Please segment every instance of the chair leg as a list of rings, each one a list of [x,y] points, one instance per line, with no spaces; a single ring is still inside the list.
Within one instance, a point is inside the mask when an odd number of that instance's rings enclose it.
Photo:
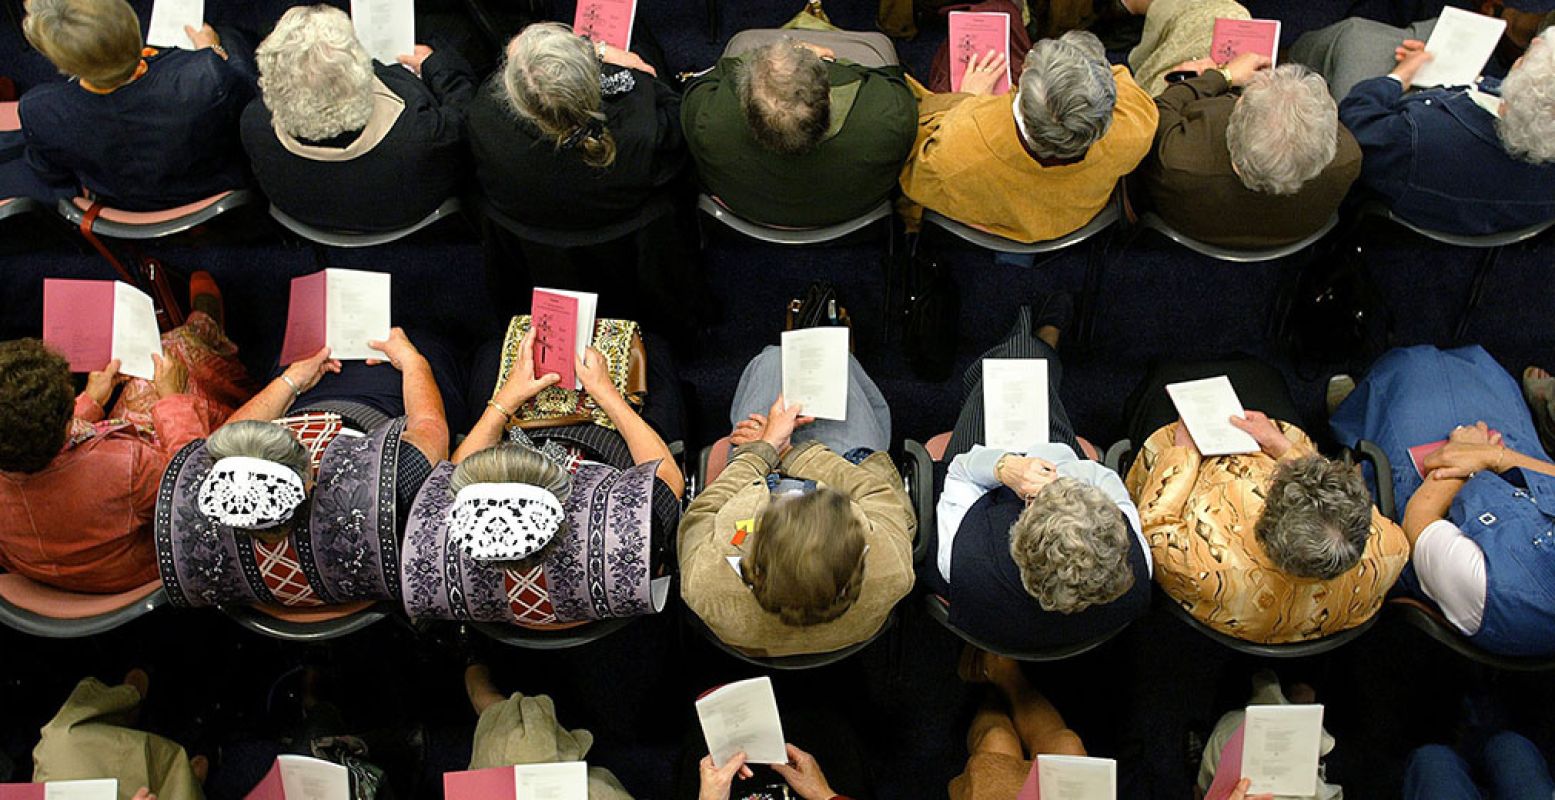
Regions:
[[[1473,280],[1467,302],[1454,333],[1455,340],[1463,343],[1474,313],[1481,301],[1490,275],[1499,258],[1502,247],[1493,247],[1485,251]]]
[[[709,42],[717,43],[720,31],[720,0],[706,0],[706,9],[708,29]]]

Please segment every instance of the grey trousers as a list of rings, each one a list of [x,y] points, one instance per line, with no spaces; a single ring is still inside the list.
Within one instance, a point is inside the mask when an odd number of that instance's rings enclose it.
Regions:
[[[1022,305],[1009,338],[986,352],[968,368],[963,380],[964,402],[943,459],[947,463],[957,455],[967,453],[976,444],[984,443],[986,439],[982,376],[982,359],[1021,359],[1040,358],[1048,361],[1049,401],[1049,441],[1069,445],[1078,455],[1080,451],[1077,438],[1060,397],[1059,391],[1062,380],[1062,367],[1057,351],[1035,336],[1031,329],[1030,308]]]
[[[890,411],[881,392],[856,359],[850,355],[849,362],[847,417],[846,421],[818,420],[797,428],[792,438],[793,445],[817,439],[839,455],[857,448],[866,447],[876,451],[888,452],[891,444],[891,422]],[[745,367],[736,390],[730,413],[731,428],[752,413],[766,415],[783,387],[782,372],[782,352],[779,346],[768,346]]]
[[[889,37],[877,32],[828,31],[801,29],[753,29],[740,32],[729,41],[723,53],[723,57],[733,57],[785,38],[830,48],[839,60],[851,61],[861,66],[874,68],[899,65],[900,61],[893,42]]]
[[[1420,21],[1402,29],[1368,19],[1352,17],[1330,26],[1304,34],[1284,53],[1286,60],[1305,65],[1325,77],[1335,101],[1342,101],[1357,83],[1388,74],[1395,64],[1394,51],[1406,38],[1427,41],[1436,23],[1435,19]]]

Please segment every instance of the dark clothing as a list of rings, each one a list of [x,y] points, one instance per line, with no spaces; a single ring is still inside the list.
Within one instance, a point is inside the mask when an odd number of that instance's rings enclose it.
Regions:
[[[383,135],[361,133],[378,141],[351,147],[361,137],[350,134],[325,143],[283,142],[261,97],[253,100],[242,115],[242,136],[257,182],[277,208],[304,223],[324,229],[357,232],[387,231],[407,227],[426,217],[449,197],[458,194],[467,166],[463,144],[464,110],[475,94],[475,77],[469,65],[452,49],[438,49],[423,62],[421,79],[401,66],[375,63],[375,113],[367,131],[384,124],[390,126]],[[377,97],[385,87],[394,97]],[[319,156],[317,150],[336,151]]]
[[[558,150],[556,141],[516,115],[507,102],[500,74],[484,83],[470,107],[468,125],[470,144],[484,196],[495,209],[521,223],[547,228],[566,229],[592,228],[622,221],[642,209],[649,197],[680,174],[685,158],[680,123],[680,98],[670,86],[644,73],[607,66],[601,81],[604,92],[602,107],[608,130],[616,145],[616,160],[604,169],[584,164],[580,151]]]
[[[1333,215],[1361,170],[1361,150],[1353,135],[1341,125],[1336,156],[1319,175],[1306,182],[1295,195],[1277,195],[1250,190],[1234,172],[1227,142],[1227,128],[1238,98],[1219,71],[1209,71],[1196,78],[1171,85],[1155,99],[1160,119],[1152,149],[1138,176],[1154,211],[1175,229],[1196,240],[1221,247],[1240,249],[1268,249],[1292,244],[1315,234]]]
[[[386,420],[406,416],[403,395],[403,377],[399,370],[386,363],[370,366],[363,361],[345,361],[340,372],[324,375],[317,385],[302,394],[293,405],[294,410],[321,406],[326,408],[335,403],[355,403],[380,413]],[[455,342],[423,330],[409,330],[406,335],[429,364],[443,402],[448,426],[452,434],[468,430],[468,416],[464,407],[465,365]],[[369,419],[360,420],[370,428],[382,420]],[[278,365],[272,372],[272,376],[280,375],[283,369]]]
[[[1244,409],[1261,411],[1272,420],[1280,420],[1305,429],[1305,425],[1280,371],[1267,363],[1248,357],[1241,357],[1222,361],[1155,364],[1136,388],[1125,406],[1127,433],[1136,453],[1154,431],[1180,418],[1165,388],[1168,384],[1226,375],[1231,383]],[[1130,464],[1120,464],[1120,472],[1126,474]]]
[[[109,207],[135,211],[161,210],[190,203],[224,191],[241,188],[249,181],[238,132],[239,115],[253,94],[255,75],[252,63],[233,46],[226,61],[211,50],[148,50],[146,72],[139,78],[104,95],[90,91],[75,82],[48,84],[31,89],[21,100],[19,111],[27,147],[25,159],[43,181],[63,187],[79,185]]]
[[[1396,215],[1417,226],[1453,234],[1480,235],[1512,231],[1555,219],[1555,164],[1538,165],[1516,159],[1502,145],[1493,116],[1477,105],[1464,89],[1433,88],[1405,94],[1399,81],[1385,76],[1358,83],[1340,105],[1340,119],[1353,132],[1364,153],[1361,184],[1384,199]]]
[[[1083,454],[1060,394],[1063,372],[1062,362],[1056,350],[1033,334],[1031,307],[1022,305],[1010,335],[1004,342],[987,351],[969,366],[963,377],[963,404],[942,460],[947,463],[956,456],[968,452],[977,444],[986,442],[985,415],[982,376],[984,359],[1043,359],[1048,362],[1049,442],[1067,445],[1077,454]]]
[[[839,61],[826,64],[832,89],[832,129],[816,148],[802,155],[785,155],[764,149],[751,134],[734,82],[741,59],[724,57],[715,68],[688,84],[682,115],[687,140],[705,190],[739,216],[768,225],[806,227],[830,225],[855,218],[893,195],[902,165],[911,150],[917,134],[917,104],[900,67],[870,68]]]

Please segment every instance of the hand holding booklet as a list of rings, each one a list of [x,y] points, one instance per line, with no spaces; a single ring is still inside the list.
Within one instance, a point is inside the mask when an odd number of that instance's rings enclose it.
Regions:
[[[748,764],[783,764],[789,761],[771,679],[764,676],[724,685],[697,700],[695,706],[714,765],[723,765],[742,750],[746,755]]]
[[[1052,755],[1038,755],[1016,800],[1116,800],[1116,763],[1114,759]]]
[[[1048,362],[1044,359],[983,359],[983,392],[985,428],[985,444],[992,448],[1023,452],[1034,445],[1049,442]]]
[[[185,30],[186,26],[197,31],[204,26],[204,0],[155,0],[145,39],[146,44],[155,47],[197,49]]]
[[[1166,390],[1201,455],[1210,456],[1256,453],[1261,449],[1252,436],[1232,425],[1230,417],[1245,417],[1245,412],[1228,377],[1223,376],[1167,385]]]
[[[1256,705],[1247,707],[1244,732],[1241,776],[1251,781],[1247,795],[1262,794],[1307,797],[1315,794],[1322,735],[1323,706],[1319,704],[1307,705]]]
[[[781,336],[783,389],[784,402],[789,406],[799,405],[803,415],[820,419],[845,420],[848,402],[849,332],[848,327],[819,327],[784,332]]]
[[[1444,8],[1425,46],[1425,50],[1432,55],[1432,59],[1424,64],[1415,75],[1413,82],[1415,86],[1464,86],[1473,85],[1497,47],[1507,24],[1505,20],[1474,13],[1458,8],[1449,6]]]
[[[349,770],[344,766],[320,759],[297,755],[280,755],[262,781],[247,795],[246,800],[351,800],[352,796]]]
[[[119,359],[121,374],[149,380],[155,376],[153,356],[163,355],[154,304],[150,297],[133,286],[118,281],[45,279],[43,341],[66,357],[73,372],[101,371],[112,359]]]
[[[526,765],[446,773],[444,777],[444,797],[448,800],[588,800],[588,775],[586,762],[577,761]]]
[[[118,800],[118,781],[114,779],[93,779],[87,780],[53,781],[42,783],[8,784],[0,784],[0,800]]]
[[[576,359],[584,356],[592,341],[596,325],[597,294],[542,288],[537,288],[533,291],[531,309],[532,328],[535,333],[534,354],[536,377],[554,373],[560,378],[557,385],[582,390],[581,382],[576,374]]]
[[[310,275],[295,278],[291,281],[288,321],[282,347],[281,364],[288,364],[311,357],[326,345],[331,349],[331,358],[342,360],[362,360],[379,358],[383,355],[367,346],[370,341],[385,341],[390,335],[391,276],[383,273],[332,268]]]

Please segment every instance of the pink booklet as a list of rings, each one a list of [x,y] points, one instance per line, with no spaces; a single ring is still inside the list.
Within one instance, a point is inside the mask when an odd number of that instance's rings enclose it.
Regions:
[[[287,754],[278,756],[270,771],[248,794],[244,800],[350,800],[351,794],[350,774],[346,767],[325,760],[304,756]]]
[[[1256,19],[1242,20],[1217,18],[1214,25],[1210,56],[1218,64],[1225,64],[1241,54],[1251,52],[1267,56],[1272,63],[1277,60],[1281,29],[1281,21]]]
[[[1413,465],[1418,475],[1424,479],[1427,471],[1424,466],[1424,461],[1427,457],[1447,444],[1448,439],[1441,440],[1411,447],[1408,451]],[[1493,436],[1499,435],[1499,431],[1493,429],[1489,432]]]
[[[533,293],[531,310],[533,329],[536,335],[534,350],[536,375],[557,374],[560,379],[557,385],[563,388],[582,389],[575,370],[575,359],[583,354],[592,341],[597,303],[597,294],[542,288],[536,288]]]
[[[54,781],[43,783],[9,784],[0,784],[0,800],[118,800],[118,781],[114,779],[92,779],[88,780]]]
[[[118,281],[46,279],[44,285],[44,312],[43,341],[66,356],[72,372],[89,372],[103,369],[113,358],[120,359],[120,373],[150,380],[154,375],[153,354],[160,356],[162,352],[154,305],[150,297],[134,287]]]
[[[588,776],[586,762],[559,762],[444,773],[444,800],[588,800]]]
[[[577,34],[596,41],[602,41],[621,50],[630,50],[631,37],[636,11],[636,0],[579,0],[572,28]]]
[[[327,345],[331,350],[331,358],[342,360],[363,360],[383,356],[368,346],[368,342],[386,340],[390,333],[391,278],[388,274],[346,269],[327,269],[320,272],[296,278],[291,281],[288,319],[281,354],[281,364],[288,364],[310,357]]]
[[[1004,74],[995,86],[992,93],[999,95],[1009,92],[1011,87],[1009,59],[1010,49],[1010,29],[1011,21],[1009,15],[1001,12],[951,12],[949,16],[950,68],[951,86],[952,92],[959,92],[968,64],[973,57],[981,58],[991,50],[1003,53],[1005,57]]]

